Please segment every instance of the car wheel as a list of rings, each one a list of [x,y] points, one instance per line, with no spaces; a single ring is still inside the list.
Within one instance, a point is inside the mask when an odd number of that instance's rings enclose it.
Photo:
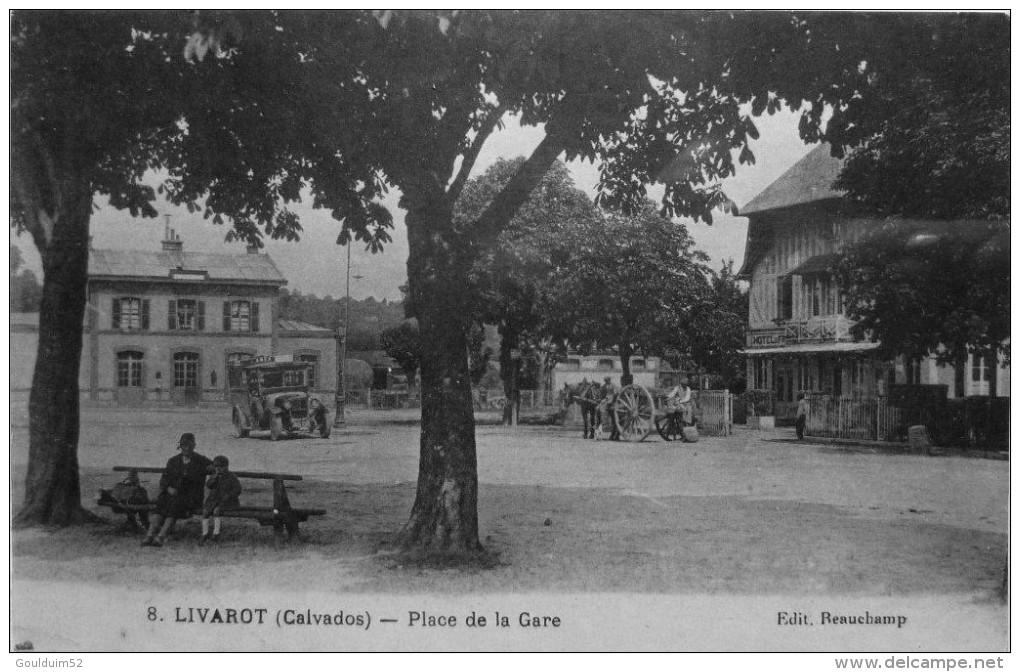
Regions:
[[[281,416],[277,415],[274,415],[271,420],[270,427],[270,439],[274,441],[279,440],[279,439],[283,433],[283,425]]]
[[[235,409],[233,413],[233,418],[234,434],[235,438],[244,438],[248,435],[248,431],[244,426],[243,420],[241,414]]]

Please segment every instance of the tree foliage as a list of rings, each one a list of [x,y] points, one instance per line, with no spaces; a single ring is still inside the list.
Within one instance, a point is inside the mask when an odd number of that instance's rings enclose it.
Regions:
[[[874,74],[867,106],[852,105],[846,120],[825,136],[841,151],[843,142],[854,143],[835,186],[847,191],[847,198],[867,212],[883,216],[943,219],[1002,219],[1010,217],[1010,23],[1005,15],[974,14],[933,22],[930,31],[912,33],[893,47],[913,49],[924,58],[912,58],[896,71]]]
[[[335,299],[331,296],[319,297],[313,294],[304,294],[299,291],[281,288],[278,302],[279,316],[284,319],[290,319],[332,329],[347,328],[347,349],[357,351],[376,350],[380,348],[380,337],[385,330],[398,326],[404,321],[404,309],[401,302],[378,301],[372,297],[361,300],[345,298]]]
[[[527,377],[532,385],[543,378],[541,370],[549,365],[549,318],[542,310],[542,294],[547,291],[555,265],[570,254],[564,248],[566,241],[565,231],[583,221],[594,220],[599,214],[586,194],[576,188],[565,165],[557,160],[491,247],[477,250],[470,272],[470,278],[477,318],[484,323],[496,325],[500,338],[499,362],[505,397],[513,402],[505,407],[505,421],[513,424],[519,412],[520,391]],[[461,226],[471,226],[493,199],[509,182],[526,160],[522,157],[511,160],[500,159],[477,178],[468,181],[455,209],[455,219]]]
[[[846,145],[857,145],[850,150],[835,186],[846,191],[855,211],[892,219],[868,237],[847,249],[839,263],[837,277],[844,292],[849,315],[858,321],[854,334],[881,342],[881,352],[888,357],[903,355],[912,360],[933,353],[940,361],[960,363],[968,353],[1009,355],[1010,79],[1010,23],[1006,15],[971,14],[926,17],[923,30],[905,31],[898,43],[886,45],[882,58],[897,58],[895,51],[906,50],[900,68],[881,70],[868,65],[869,86],[866,104],[851,101],[825,136],[840,154]]]
[[[12,244],[10,250],[9,282],[10,302],[10,312],[38,312],[41,298],[42,289],[36,277],[35,273],[28,269],[22,269],[23,261],[20,250]]]
[[[696,249],[686,227],[646,207],[642,212],[632,215],[611,212],[568,228],[558,250],[561,256],[552,275],[542,311],[552,320],[553,332],[580,349],[616,349],[621,358],[625,374],[629,374],[629,356],[636,352],[655,356],[677,342],[688,340],[695,308],[708,293],[706,255]]]
[[[414,321],[405,321],[397,326],[384,329],[379,338],[380,346],[403,370],[408,378],[408,384],[414,385],[415,377],[423,356],[419,331],[417,325]]]
[[[711,271],[707,288],[700,296],[695,297],[683,329],[673,332],[679,337],[666,346],[667,359],[677,369],[709,374],[717,378],[720,383],[733,390],[740,390],[746,383],[744,348],[749,306],[748,291],[737,281],[733,260],[724,261],[720,271]]]
[[[996,354],[1009,356],[1010,317],[1010,229],[1006,222],[943,222],[891,221],[861,243],[849,249],[835,268],[848,316],[858,321],[853,328],[855,337],[879,341],[881,354],[889,358],[902,354],[912,360],[932,354],[941,362],[958,363],[971,352],[985,356]]]

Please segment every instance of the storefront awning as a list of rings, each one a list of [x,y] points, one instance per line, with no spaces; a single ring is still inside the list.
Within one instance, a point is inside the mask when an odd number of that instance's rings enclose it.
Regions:
[[[867,351],[877,348],[879,344],[870,342],[829,342],[827,343],[805,343],[774,347],[742,350],[742,354],[749,356],[784,354],[823,353],[839,353]]]
[[[789,272],[788,275],[812,276],[821,275],[828,275],[831,267],[839,258],[838,254],[833,253],[829,254],[818,255],[811,257]]]

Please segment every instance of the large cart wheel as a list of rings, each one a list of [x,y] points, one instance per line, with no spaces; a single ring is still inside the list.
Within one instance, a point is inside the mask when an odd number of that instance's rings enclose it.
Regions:
[[[639,385],[627,385],[617,396],[613,403],[611,412],[613,417],[613,421],[622,440],[637,442],[644,440],[654,429],[654,418],[655,410],[654,401],[647,389]]]
[[[271,420],[270,427],[270,440],[276,441],[280,439],[283,433],[283,426],[282,417],[278,415],[274,415]]]
[[[655,425],[658,432],[663,439],[667,441],[678,441],[683,440],[683,425],[680,412],[671,412],[655,418]]]

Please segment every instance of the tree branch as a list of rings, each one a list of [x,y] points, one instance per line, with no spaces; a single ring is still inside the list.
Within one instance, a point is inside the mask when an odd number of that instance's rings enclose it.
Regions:
[[[448,190],[448,196],[452,203],[458,199],[466,183],[484,143],[495,128],[505,112],[505,106],[499,104],[489,115],[479,129],[474,141],[464,154],[462,163],[458,174]]]
[[[56,192],[57,186],[52,180],[52,160],[46,160],[43,169],[45,176],[39,175],[38,166],[32,165],[32,157],[41,162],[40,155],[47,155],[46,149],[39,142],[27,143],[23,141],[13,140],[11,150],[11,185],[23,212],[25,226],[31,235],[40,254],[45,254],[53,235],[53,212],[48,208],[40,188],[39,179],[49,180],[51,188]]]
[[[564,144],[555,133],[549,133],[547,128],[547,134],[540,144],[518,170],[507,185],[493,200],[477,220],[475,230],[478,242],[483,245],[491,244],[506,227],[517,211],[527,200],[532,192],[564,149]]]

